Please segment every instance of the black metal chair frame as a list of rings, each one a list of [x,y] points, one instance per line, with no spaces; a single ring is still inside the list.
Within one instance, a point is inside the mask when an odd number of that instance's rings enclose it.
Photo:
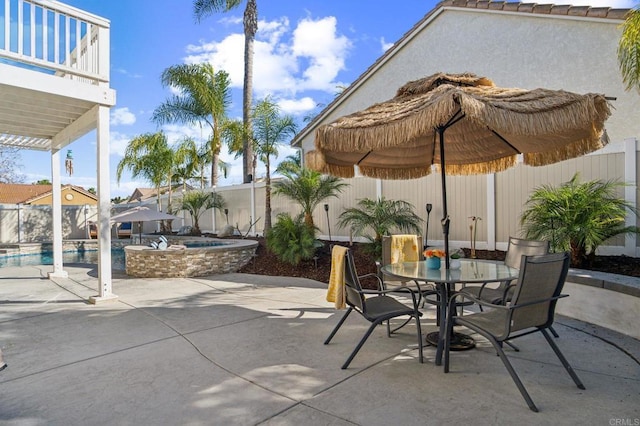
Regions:
[[[398,317],[408,315],[416,321],[419,362],[423,364],[423,351],[420,318],[422,314],[419,310],[415,294],[411,293],[413,306],[408,306],[387,294],[391,291],[382,289],[382,283],[376,274],[370,274],[358,276],[356,271],[352,253],[349,249],[345,256],[345,286],[347,310],[323,344],[329,344],[332,339],[350,314],[355,310],[371,323],[369,328],[341,368],[346,369],[360,350],[375,328],[386,321],[387,325],[387,334],[390,338],[392,333],[388,320]],[[363,289],[360,283],[360,278],[375,276],[379,281],[379,290]]]
[[[389,287],[387,283],[386,277],[381,268],[390,262],[391,252],[391,240],[392,236],[386,235],[382,237],[382,258],[380,262],[376,262],[379,280],[382,282],[382,289],[392,292],[401,293],[413,293],[417,294],[417,299],[416,306],[424,308],[425,303],[439,306],[440,302],[439,298],[440,294],[434,284],[424,281],[422,283],[418,280],[411,280],[416,289],[406,286],[399,286]],[[394,328],[390,333],[394,333],[409,323],[412,318],[408,318],[404,323]],[[440,325],[440,311],[436,309],[436,324]],[[435,295],[436,299],[431,301],[427,296]],[[422,260],[422,256],[419,255],[419,259]]]
[[[538,413],[538,410],[503,350],[502,343],[537,332],[542,334],[578,388],[586,389],[579,378],[547,331],[553,325],[555,306],[558,299],[569,296],[560,294],[568,273],[569,263],[569,253],[559,253],[550,255],[534,256],[523,256],[518,281],[515,285],[513,302],[506,305],[498,305],[489,303],[464,293],[458,292],[451,297],[449,303],[449,310],[455,305],[457,298],[471,299],[475,302],[491,309],[487,311],[462,317],[452,315],[447,318],[447,331],[444,348],[444,372],[449,373],[450,336],[454,325],[462,325],[482,335],[490,341],[531,410]],[[526,302],[518,303],[518,296],[520,292],[519,285],[536,285],[524,282],[528,265],[532,263],[557,262],[563,262],[556,287],[552,297]],[[528,325],[524,328],[513,330],[515,317],[517,322],[521,310],[546,304],[546,321],[540,324]],[[493,319],[504,323],[504,329],[502,335],[496,335],[485,329],[482,325]],[[483,321],[478,321],[480,317]]]
[[[505,260],[505,264],[510,267],[519,268],[522,255],[540,255],[549,253],[550,241],[528,240],[514,237],[510,237]],[[514,284],[509,282],[501,282],[497,289],[486,286],[492,282],[486,282],[478,287],[467,287],[460,290],[474,298],[493,304],[503,305],[509,301],[513,292]],[[520,349],[515,345],[509,342],[504,342],[517,352]],[[548,329],[556,338],[560,337],[552,326]],[[480,311],[483,311],[483,305],[479,304]],[[477,294],[474,292],[477,288]]]

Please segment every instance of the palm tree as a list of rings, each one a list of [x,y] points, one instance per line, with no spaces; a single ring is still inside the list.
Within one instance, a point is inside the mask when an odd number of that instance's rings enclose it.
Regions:
[[[253,133],[254,149],[257,157],[265,164],[266,170],[265,195],[265,220],[264,229],[266,233],[271,227],[271,174],[270,170],[271,156],[278,156],[278,145],[285,142],[289,138],[295,135],[296,127],[293,117],[288,115],[282,116],[279,107],[267,97],[256,105],[253,111]]]
[[[176,182],[182,184],[183,192],[187,189],[186,187],[187,181],[198,178],[197,174],[200,160],[196,143],[192,138],[186,137],[176,146],[176,163],[174,173],[174,179],[180,180]]]
[[[192,233],[195,235],[200,235],[201,231],[199,227],[199,220],[203,213],[208,210],[213,208],[219,210],[223,209],[226,205],[224,198],[219,194],[215,192],[206,192],[201,190],[199,191],[192,191],[184,194],[180,207],[180,209],[188,212],[191,218],[193,225],[193,229]]]
[[[283,174],[288,171],[294,174],[298,174],[298,170],[302,167],[301,150],[297,150],[294,154],[289,155],[277,166],[276,171],[278,173]]]
[[[147,180],[155,187],[157,194],[157,203],[159,211],[161,207],[160,196],[161,187],[167,182],[170,186],[173,163],[174,152],[168,147],[167,139],[163,132],[144,134],[136,137],[130,141],[125,151],[124,156],[117,165],[116,174],[118,184],[125,169],[130,170],[133,178],[141,177]]]
[[[315,228],[313,217],[313,212],[318,205],[327,198],[333,197],[337,197],[348,184],[336,177],[322,174],[313,170],[299,166],[290,165],[280,171],[283,175],[284,179],[274,183],[274,194],[284,196],[299,204],[303,209],[304,223],[311,228]]]
[[[243,19],[245,43],[244,56],[243,112],[243,122],[245,131],[243,141],[243,169],[244,183],[248,183],[253,157],[253,147],[248,138],[252,131],[251,112],[252,99],[253,61],[254,41],[258,26],[258,13],[256,0],[247,0]],[[197,22],[215,12],[227,12],[239,6],[244,0],[194,0],[194,14]]]
[[[207,63],[200,64],[185,64],[172,66],[164,70],[161,78],[163,86],[170,86],[179,90],[180,94],[174,95],[158,107],[153,113],[152,120],[158,124],[179,122],[191,125],[197,124],[209,126],[211,133],[208,142],[208,153],[211,164],[211,185],[216,187],[218,178],[219,157],[222,144],[221,135],[231,97],[229,75],[224,71],[216,72],[211,64]]]
[[[595,256],[596,249],[608,239],[615,236],[640,232],[637,226],[625,226],[625,219],[627,210],[637,214],[632,205],[616,195],[617,189],[626,184],[618,182],[597,180],[579,183],[577,173],[571,180],[556,187],[544,185],[534,190],[526,203],[527,209],[522,213],[520,221],[527,238],[551,241],[551,250],[571,250],[572,266],[577,267],[589,266]]]
[[[359,200],[356,207],[346,209],[339,217],[338,227],[346,228],[350,228],[356,236],[364,236],[373,243],[372,250],[375,255],[380,256],[382,245],[382,236],[387,235],[396,230],[411,233],[420,234],[422,219],[414,213],[414,206],[410,203],[400,200],[388,200],[383,197],[375,200],[367,198]],[[374,231],[374,236],[366,235],[366,231],[370,229]]]
[[[618,47],[618,60],[624,83],[626,84],[626,90],[630,90],[635,87],[640,92],[640,6],[629,12],[623,25],[622,35]]]

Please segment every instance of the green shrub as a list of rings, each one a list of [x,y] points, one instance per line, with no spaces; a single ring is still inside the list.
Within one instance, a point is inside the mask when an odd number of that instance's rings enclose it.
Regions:
[[[339,217],[338,226],[342,228],[350,228],[355,236],[365,236],[372,244],[365,250],[379,260],[382,250],[382,235],[389,235],[393,232],[398,231],[421,235],[421,225],[423,221],[414,211],[414,206],[410,203],[400,200],[388,200],[383,197],[379,199],[371,199],[367,198],[359,200],[356,207],[346,209]]]
[[[276,224],[266,233],[266,241],[268,249],[274,253],[281,261],[289,263],[293,265],[297,265],[303,260],[311,260],[315,254],[316,248],[315,229],[304,224],[304,215],[299,215],[295,219],[286,213],[282,213],[277,216]]]
[[[608,239],[620,235],[639,233],[637,226],[626,226],[625,219],[627,211],[637,214],[632,205],[617,195],[617,190],[625,186],[625,183],[597,180],[580,183],[576,173],[571,180],[556,187],[545,185],[535,189],[526,203],[527,209],[522,213],[521,222],[527,238],[551,241],[552,251],[571,251],[572,267],[588,267],[595,257],[596,249]]]

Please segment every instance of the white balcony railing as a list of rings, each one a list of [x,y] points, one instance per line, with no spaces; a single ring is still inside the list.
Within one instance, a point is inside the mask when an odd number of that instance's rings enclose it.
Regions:
[[[108,83],[109,79],[109,21],[56,1],[50,0],[0,0],[0,62],[18,66],[62,77],[86,82],[92,84]]]

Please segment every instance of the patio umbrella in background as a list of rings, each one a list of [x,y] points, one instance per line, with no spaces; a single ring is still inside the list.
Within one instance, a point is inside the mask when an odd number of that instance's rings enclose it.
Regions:
[[[522,153],[522,163],[533,166],[541,166],[583,155],[601,148],[608,142],[603,124],[610,114],[609,103],[603,95],[595,94],[581,95],[560,90],[503,88],[496,87],[491,80],[471,74],[438,74],[410,82],[401,87],[394,98],[371,106],[366,109],[340,118],[316,129],[315,150],[306,154],[306,164],[314,170],[346,178],[354,176],[354,166],[358,166],[361,175],[384,179],[408,179],[426,176],[435,168],[441,172],[443,207],[443,228],[447,269],[449,266],[449,219],[447,209],[446,174],[461,175],[494,173],[514,166]]]
[[[141,222],[166,220],[181,219],[179,217],[162,212],[152,209],[147,206],[138,206],[117,214],[111,217],[111,222],[115,223],[130,222],[139,222],[139,237],[141,242],[142,227]]]

